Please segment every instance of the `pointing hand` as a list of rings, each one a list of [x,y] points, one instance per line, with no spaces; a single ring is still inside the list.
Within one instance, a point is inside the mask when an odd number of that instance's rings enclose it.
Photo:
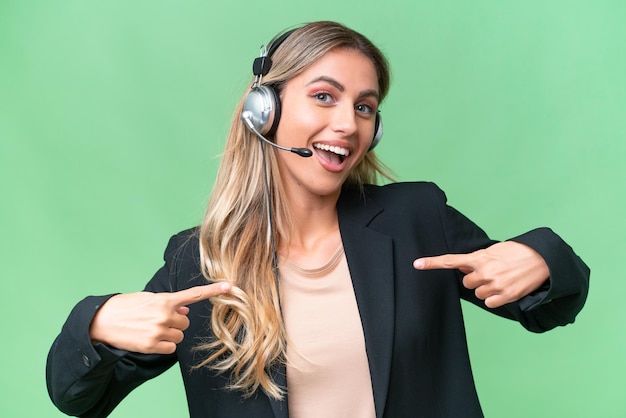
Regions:
[[[189,327],[189,320],[187,316],[189,309],[186,305],[205,300],[231,291],[231,284],[223,282],[206,285],[198,286],[172,293],[162,293],[140,292],[116,295],[110,298],[97,312],[90,327],[90,336],[93,342],[103,342],[119,349],[148,354],[154,353],[163,354],[172,354],[176,349],[176,345],[184,339],[183,331]]]

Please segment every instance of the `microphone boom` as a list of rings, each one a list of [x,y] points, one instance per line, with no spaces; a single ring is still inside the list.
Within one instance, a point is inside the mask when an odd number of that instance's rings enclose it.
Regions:
[[[251,131],[260,139],[266,143],[272,146],[281,150],[288,151],[292,152],[302,157],[311,157],[313,153],[310,149],[306,148],[291,148],[282,146],[275,143],[267,139],[255,128],[250,116],[249,112],[243,112],[241,117]]]

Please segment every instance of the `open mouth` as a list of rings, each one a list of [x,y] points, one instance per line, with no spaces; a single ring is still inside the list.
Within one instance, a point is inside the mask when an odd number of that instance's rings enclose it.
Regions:
[[[348,149],[341,147],[328,145],[326,144],[314,143],[313,146],[315,149],[321,151],[320,155],[329,162],[337,164],[341,164],[350,153]]]

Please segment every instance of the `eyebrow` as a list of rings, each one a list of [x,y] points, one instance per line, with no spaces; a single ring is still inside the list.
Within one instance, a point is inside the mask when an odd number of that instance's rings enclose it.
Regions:
[[[326,76],[320,76],[315,78],[305,85],[307,86],[321,81],[326,82],[330,84],[336,88],[341,92],[345,92],[345,87],[340,83],[336,80],[330,77]],[[371,89],[363,91],[359,94],[359,97],[373,97],[379,100],[379,94],[377,90]]]

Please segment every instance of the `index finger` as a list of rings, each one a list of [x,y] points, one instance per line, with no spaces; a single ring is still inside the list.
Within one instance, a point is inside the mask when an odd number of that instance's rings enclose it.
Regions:
[[[414,268],[420,270],[445,269],[458,269],[463,271],[474,270],[473,259],[475,258],[470,254],[444,254],[444,255],[429,257],[424,257],[416,259],[413,263]]]
[[[207,285],[203,285],[192,287],[191,288],[168,294],[168,297],[172,304],[178,307],[183,306],[208,299],[215,296],[229,292],[231,289],[231,284],[226,282],[220,282]]]

